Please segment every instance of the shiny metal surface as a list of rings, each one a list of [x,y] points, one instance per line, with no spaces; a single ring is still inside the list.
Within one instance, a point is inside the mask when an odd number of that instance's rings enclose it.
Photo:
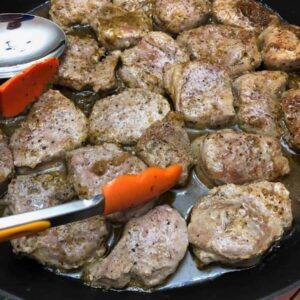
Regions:
[[[48,57],[59,57],[64,51],[66,41],[64,32],[59,26],[47,19],[29,14],[0,14],[0,78],[7,78],[11,77],[24,69],[34,62],[41,60]]]
[[[97,215],[102,214],[104,207],[104,199],[102,195],[97,195],[91,199],[87,200],[82,200],[74,201],[44,209],[29,212],[0,218],[0,230],[6,229],[17,226],[23,225],[34,222],[39,221],[47,220],[51,222],[51,226],[56,226],[61,225],[91,217]]]

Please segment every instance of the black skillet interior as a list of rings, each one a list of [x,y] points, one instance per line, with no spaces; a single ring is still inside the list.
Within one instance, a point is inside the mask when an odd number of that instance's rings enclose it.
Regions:
[[[43,269],[36,263],[28,259],[19,259],[14,256],[8,243],[0,244],[0,295],[8,298],[37,299],[49,300],[56,299],[101,299],[105,300],[120,299],[125,300],[130,299],[134,300],[143,299],[182,299],[186,297],[190,300],[195,299],[244,299],[272,298],[300,285],[300,228],[297,224],[292,235],[281,244],[280,249],[275,249],[262,263],[251,269],[226,274],[215,279],[204,283],[178,289],[152,293],[128,292],[104,292],[84,286],[81,282],[56,275]],[[280,13],[282,17],[291,23],[300,25],[299,15],[300,11],[300,1],[268,0],[264,2]],[[25,12],[43,3],[43,0],[1,0],[0,12]]]

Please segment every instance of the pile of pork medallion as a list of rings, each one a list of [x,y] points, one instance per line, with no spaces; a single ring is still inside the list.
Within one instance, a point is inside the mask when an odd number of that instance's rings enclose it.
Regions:
[[[157,198],[147,204],[104,218],[100,216],[51,229],[31,237],[25,237],[12,241],[14,251],[29,256],[50,267],[64,271],[83,268],[82,280],[94,287],[123,288],[132,283],[146,287],[152,287],[163,283],[177,268],[191,244],[194,254],[204,265],[214,262],[240,266],[260,256],[292,226],[291,202],[288,191],[283,184],[276,181],[290,172],[288,159],[284,155],[279,141],[282,136],[294,151],[300,150],[300,87],[289,85],[289,72],[300,70],[300,27],[282,23],[278,15],[253,0],[51,0],[50,17],[66,31],[68,42],[54,87],[62,86],[74,91],[91,90],[100,94],[107,93],[111,94],[97,101],[89,112],[84,113],[56,88],[46,91],[32,107],[26,118],[8,140],[2,133],[0,137],[0,178],[2,182],[11,179],[5,199],[8,214],[15,214],[51,206],[78,198],[89,198],[98,193],[100,187],[117,176],[127,173],[135,174],[153,165],[165,167],[175,163],[182,164],[183,171],[178,187],[184,187],[194,166],[199,179],[212,189],[193,207],[189,223],[173,208],[167,205],[157,205]],[[63,170],[35,172],[23,175],[13,170],[35,169],[56,158],[63,158],[66,166]],[[110,235],[110,223],[126,223],[122,236],[110,252],[106,252],[106,242]],[[75,34],[74,25],[90,25],[94,34],[84,36]],[[202,133],[191,142],[185,128],[206,129]],[[236,123],[239,129],[229,129]]]

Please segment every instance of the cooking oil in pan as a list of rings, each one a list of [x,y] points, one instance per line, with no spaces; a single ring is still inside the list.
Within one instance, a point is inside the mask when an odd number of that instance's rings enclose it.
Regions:
[[[230,272],[242,271],[242,268],[238,268],[214,265],[202,268],[198,261],[193,256],[190,248],[177,270],[164,284],[154,289],[157,290],[170,289],[202,282],[209,280]],[[188,222],[190,213],[194,204],[201,200],[201,198],[207,194],[208,189],[197,177],[194,170],[191,175],[187,187],[180,189],[174,189],[168,192],[159,199],[157,203],[166,203],[177,209]],[[299,183],[300,175],[300,156],[294,152],[287,146],[286,142],[282,139],[282,143],[285,154],[289,159],[291,170],[290,174],[286,176],[281,180],[289,190],[293,204],[293,211],[295,222],[294,228],[283,239],[288,239],[299,226],[297,226],[300,221],[300,187]],[[76,92],[71,91],[65,88],[56,87],[76,104],[88,116],[94,103],[98,100],[112,93],[124,88],[121,84],[118,89],[109,93],[99,94],[90,91]],[[0,119],[0,127],[4,132],[10,136],[15,129],[20,126],[20,122],[24,119],[24,115],[10,119]],[[111,234],[107,244],[107,255],[122,236],[123,226],[119,225],[111,225]],[[48,17],[49,5],[47,1],[44,5],[31,12],[44,17]],[[289,84],[289,88],[300,87],[300,78],[299,74],[291,74]],[[211,130],[193,130],[189,129],[187,130],[191,140],[193,140],[198,136]],[[73,272],[63,273],[57,273],[57,274],[75,279],[80,279],[81,273],[80,269]],[[90,34],[89,28],[83,28],[77,27],[72,34],[77,34],[81,35]],[[266,255],[270,257],[275,251],[275,255],[281,243],[275,243]],[[255,266],[258,263],[265,257],[265,255],[255,261],[251,261],[247,267]],[[130,286],[126,290],[139,290],[140,288]],[[236,125],[232,128],[239,129]]]

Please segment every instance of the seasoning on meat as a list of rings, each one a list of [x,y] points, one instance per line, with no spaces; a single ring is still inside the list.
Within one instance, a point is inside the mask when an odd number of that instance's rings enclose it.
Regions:
[[[11,151],[8,145],[8,140],[5,134],[0,130],[0,184],[13,175],[14,169],[13,156]]]
[[[210,24],[182,32],[177,39],[178,44],[186,48],[192,60],[193,59],[201,59],[213,63],[215,63],[227,68],[230,75],[233,76],[237,76],[249,71],[256,69],[261,63],[261,56],[257,46],[257,41],[255,35],[251,32],[239,27],[215,24]]]
[[[187,230],[185,221],[176,210],[166,205],[162,205],[155,208],[142,217],[131,219],[126,225],[121,239],[109,255],[105,259],[95,261],[85,267],[83,279],[90,285],[94,287],[102,287],[107,288],[111,287],[118,288],[123,288],[132,280],[137,283],[147,287],[151,287],[162,283],[170,275],[175,272],[178,265],[185,255],[188,245],[188,241]]]
[[[85,140],[87,136],[87,120],[83,113],[68,99],[62,95],[59,91],[53,90],[49,90],[41,96],[39,100],[34,104],[25,120],[21,123],[21,127],[16,129],[11,138],[10,142],[10,146],[13,152],[15,166],[20,167],[28,167],[33,168],[40,163],[48,161],[56,157],[63,155],[65,151],[73,149],[80,146]]]
[[[94,144],[100,144],[104,142],[109,142],[130,145],[134,145],[148,127],[156,121],[163,119],[170,110],[170,106],[167,100],[162,96],[143,89],[128,89],[118,94],[102,99],[95,104],[89,119],[89,135],[90,141]]]
[[[282,153],[279,141],[271,137],[239,132],[229,129],[224,129],[201,136],[195,139],[192,144],[192,149],[194,156],[197,161],[197,172],[200,177],[204,176],[211,181],[216,184],[232,183],[239,184],[264,180],[273,180],[281,176],[288,174],[290,170],[288,160]]]
[[[223,24],[241,27],[247,30],[255,31],[255,32],[259,33],[263,30],[270,25],[275,25],[279,23],[279,17],[269,9],[258,1],[254,0],[213,0],[213,14],[217,21]]]
[[[202,264],[208,264],[214,262],[220,262],[240,266],[251,263],[249,260],[257,258],[265,252],[273,242],[279,240],[287,229],[291,226],[293,217],[292,215],[291,202],[288,191],[283,184],[264,181],[262,182],[241,186],[230,184],[215,188],[209,191],[208,195],[192,208],[191,220],[188,226],[189,241],[192,245],[195,256],[200,260]]]
[[[283,109],[285,123],[288,129],[291,136],[290,142],[292,146],[299,150],[300,150],[300,89],[293,89],[288,91],[283,94],[282,103],[282,111]]]
[[[262,51],[262,56],[264,64],[268,69],[274,69],[290,71],[300,69],[300,27],[298,26],[287,24],[282,25],[268,27],[265,31],[262,32],[259,38],[260,44]]]
[[[137,174],[144,170],[146,166],[139,158],[124,151],[117,145],[105,143],[99,146],[88,146],[71,151],[66,156],[67,164],[70,177],[76,192],[79,197],[88,199],[100,193],[101,191],[101,187],[118,176],[126,174]],[[154,203],[153,201],[146,204],[135,207],[122,212],[115,213],[107,217],[111,220],[119,222],[123,222],[127,221],[131,218],[144,214],[153,207]]]
[[[119,71],[120,77],[129,87],[136,88],[140,87],[146,89],[159,93],[164,93],[163,84],[163,71],[164,67],[170,64],[184,62],[188,61],[188,55],[177,44],[170,36],[162,32],[150,32],[134,47],[132,49],[128,49],[123,52],[121,56],[122,66]]]
[[[56,227],[54,227],[30,237],[24,237],[17,239],[11,241],[14,252],[32,257],[44,265],[56,268],[62,270],[68,270],[80,267],[86,262],[95,257],[101,257],[105,251],[104,241],[108,233],[103,217],[97,216],[85,220]],[[8,188],[8,193],[5,199],[8,204],[9,214],[17,214],[49,207],[59,204],[66,201],[72,200],[75,195],[71,184],[64,173],[57,173],[37,175],[20,175],[13,179]]]
[[[191,29],[200,25],[207,21],[211,11],[211,0],[157,0],[154,2],[153,13],[153,17],[155,22],[160,29],[175,34],[185,30]]]
[[[280,105],[282,93],[284,92],[287,84],[288,76],[286,73],[277,71],[263,71],[259,72],[251,73],[242,76],[235,80],[234,85],[234,89],[236,96],[236,100],[235,105],[238,110],[237,115],[239,124],[244,131],[277,137],[281,135],[281,130],[279,126],[280,112]]]
[[[147,129],[139,140],[136,147],[137,155],[150,166],[154,166],[167,167],[174,164],[180,164],[182,167],[182,172],[179,184],[182,185],[186,184],[193,161],[191,153],[191,147],[189,138],[184,128],[184,123],[180,114],[171,112],[161,121],[158,121],[153,124]]]
[[[81,38],[76,36],[68,35],[67,38],[68,41],[66,50],[62,58],[61,63],[56,81],[57,84],[71,88],[79,91],[85,88],[91,88],[96,92],[111,90],[116,87],[117,81],[115,71],[119,60],[120,52],[118,51],[113,52],[104,58],[105,50],[104,48],[100,48],[95,40],[89,37],[83,37]]]
[[[152,30],[152,22],[145,12],[141,10],[129,12],[116,5],[105,5],[95,16],[90,22],[96,33],[99,41],[103,46],[107,49],[113,50],[118,49],[122,50],[133,46],[137,44],[140,39],[145,35]]]
[[[51,0],[50,5],[50,9],[49,14],[52,20],[59,25],[66,31],[69,31],[73,25],[79,25],[77,24],[85,25],[89,23],[89,18],[95,16],[101,8],[110,2],[110,0]]]
[[[232,92],[231,81],[228,74],[222,67],[202,61],[195,61],[186,63],[169,65],[165,70],[164,79],[164,84],[174,103],[175,109],[183,114],[185,122],[187,126],[200,129],[207,127],[216,127],[226,125],[232,122],[235,117],[235,113],[233,105],[233,96]]]

